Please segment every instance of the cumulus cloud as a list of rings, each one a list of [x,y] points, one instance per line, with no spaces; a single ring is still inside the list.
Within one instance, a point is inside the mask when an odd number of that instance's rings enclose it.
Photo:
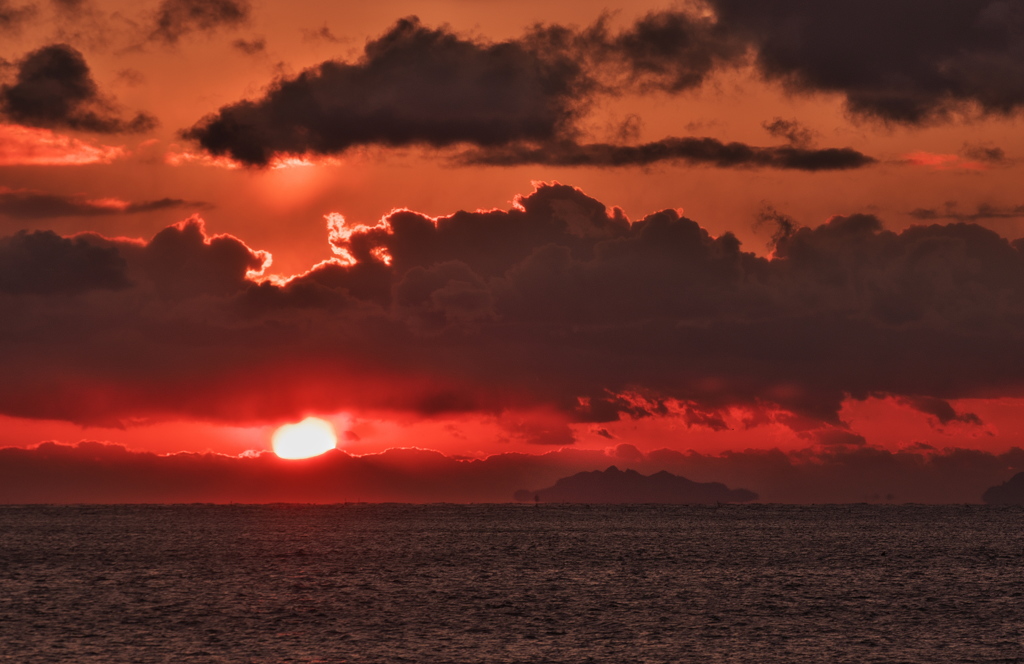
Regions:
[[[697,86],[724,61],[743,49],[725,42],[708,20],[672,15],[651,15],[626,31],[612,35],[602,22],[582,32],[554,26],[537,28],[519,40],[489,43],[462,37],[446,29],[428,29],[414,17],[401,20],[384,35],[366,44],[363,57],[353,64],[329,60],[292,78],[278,80],[260,99],[227,105],[183,133],[210,153],[255,166],[266,166],[276,154],[337,154],[356,146],[475,146],[455,159],[465,163],[500,165],[529,164],[606,167],[646,165],[666,160],[726,167],[761,167],[815,170],[858,168],[875,160],[849,148],[812,150],[805,146],[755,147],[708,138],[668,138],[635,146],[580,142],[577,122],[596,94],[614,92],[655,79],[675,91]]]
[[[134,214],[161,210],[188,207],[203,209],[210,205],[200,202],[193,202],[180,199],[166,198],[148,201],[126,201],[114,198],[90,198],[83,196],[68,196],[29,190],[13,190],[0,187],[0,215],[15,219],[28,220],[58,217],[90,216]]]
[[[744,40],[710,16],[696,13],[664,11],[650,13],[618,32],[611,32],[607,15],[602,17],[596,23],[582,30],[558,25],[538,25],[525,36],[524,41],[542,52],[570,53],[575,60],[587,63],[587,70],[606,92],[657,90],[678,93],[699,87],[719,69],[735,66],[745,59],[747,45]]]
[[[230,236],[210,236],[198,218],[170,227],[146,243],[81,235],[70,241],[117,251],[132,287],[44,301],[19,295],[1,301],[0,360],[8,370],[0,380],[0,411],[8,415],[106,423],[184,417],[243,422],[291,418],[308,411],[368,410],[437,415],[470,411],[505,417],[509,434],[547,444],[571,443],[570,423],[672,415],[690,427],[727,428],[729,407],[774,414],[771,419],[800,431],[842,426],[839,411],[845,399],[887,395],[904,397],[941,419],[938,400],[1024,395],[1024,383],[1016,369],[1024,360],[1024,247],[984,228],[966,223],[913,227],[892,233],[873,215],[840,216],[778,235],[771,259],[746,251],[731,233],[715,236],[673,209],[634,220],[569,186],[545,184],[507,210],[463,212],[436,218],[398,209],[371,226],[330,214],[330,241],[336,257],[286,281],[259,281],[271,257]],[[24,274],[46,275],[50,264],[43,261]]]
[[[82,54],[71,46],[64,44],[55,44],[43,47],[26,55],[18,64],[18,72],[14,83],[0,86],[0,110],[13,122],[34,127],[61,128],[108,134],[145,132],[156,126],[156,119],[141,112],[129,120],[119,116],[112,100],[101,95]]]
[[[249,19],[251,12],[250,0],[162,0],[158,8],[154,28],[149,38],[172,44],[176,43],[185,35],[196,32],[210,32],[225,27],[238,27],[244,25]]]
[[[130,283],[126,274],[126,262],[115,249],[93,246],[81,238],[75,239],[64,238],[50,231],[23,232],[0,239],[0,294],[58,295],[76,294],[95,289],[114,290],[127,288]]]
[[[460,37],[444,29],[429,29],[414,18],[400,20],[388,33],[367,43],[362,60],[352,64],[329,60],[290,79],[278,80],[262,99],[228,105],[184,133],[210,152],[253,165],[265,165],[275,153],[331,154],[365,144],[446,146],[464,142],[491,146],[521,139],[547,140],[561,133],[576,112],[576,101],[586,82],[578,66],[567,57],[543,59],[517,42],[485,44]]]
[[[455,502],[511,502],[519,488],[548,486],[572,474],[603,469],[613,464],[647,475],[666,471],[701,483],[716,482],[751,488],[763,502],[806,503],[893,502],[940,503],[978,503],[987,488],[1002,482],[1024,467],[1024,452],[1017,447],[1003,454],[956,449],[888,451],[867,447],[853,449],[728,452],[718,456],[661,449],[644,454],[634,449],[625,454],[588,450],[563,450],[534,455],[508,453],[477,460],[458,459],[425,450],[399,449],[356,457],[337,450],[309,460],[283,461],[268,453],[240,457],[186,453],[163,456],[126,450],[120,445],[85,442],[74,445],[43,443],[32,449],[0,448],[0,503],[221,503]]]
[[[972,105],[986,113],[1011,113],[1024,106],[1024,12],[1017,4],[996,0],[914,0],[894,5],[880,0],[844,0],[826,5],[809,0],[782,0],[767,3],[754,0],[709,0],[719,24],[750,43],[758,70],[769,79],[781,81],[792,91],[842,93],[851,112],[892,122],[915,124],[943,119]]]

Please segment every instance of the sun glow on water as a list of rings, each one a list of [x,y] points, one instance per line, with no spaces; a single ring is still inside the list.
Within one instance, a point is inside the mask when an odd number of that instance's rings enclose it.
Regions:
[[[308,417],[299,423],[283,425],[276,430],[272,437],[272,445],[274,453],[282,459],[302,459],[320,455],[336,447],[337,438],[333,425],[328,421],[314,417]]]

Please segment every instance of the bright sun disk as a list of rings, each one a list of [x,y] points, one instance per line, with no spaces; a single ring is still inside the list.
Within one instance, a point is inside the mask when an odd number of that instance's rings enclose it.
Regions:
[[[336,447],[337,438],[333,425],[328,421],[314,417],[308,417],[299,423],[283,425],[276,430],[272,437],[272,445],[274,453],[282,459],[302,459],[320,455]]]

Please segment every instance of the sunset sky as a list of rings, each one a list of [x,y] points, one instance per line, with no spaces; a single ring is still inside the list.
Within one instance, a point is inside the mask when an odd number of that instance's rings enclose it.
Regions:
[[[434,463],[518,464],[514,481],[533,489],[569,471],[620,465],[745,483],[771,500],[874,499],[928,471],[915,498],[964,500],[1021,469],[1024,427],[1024,4],[999,0],[711,0],[703,3],[468,0],[354,3],[259,0],[0,0],[0,448],[23,448],[44,471],[51,455],[212,453],[252,460],[269,449],[275,429],[313,415],[333,423],[346,464],[361,456],[386,461],[404,447],[439,453],[398,463],[409,476],[429,476]],[[815,490],[785,492],[757,468],[815,467]],[[496,498],[467,490],[466,494],[423,493],[429,499]],[[952,477],[967,483],[945,496],[934,487]],[[857,494],[860,478],[884,476],[873,489]],[[846,494],[826,493],[838,476],[851,487]],[[455,471],[444,481],[471,482]]]

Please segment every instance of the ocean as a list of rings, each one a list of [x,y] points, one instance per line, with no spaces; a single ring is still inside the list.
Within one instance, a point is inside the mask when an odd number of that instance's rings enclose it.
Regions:
[[[160,662],[289,663],[390,662],[631,662],[992,663],[1024,662],[1024,508],[977,506],[779,506],[775,505],[667,506],[349,504],[332,506],[293,505],[51,506],[0,507],[0,661],[7,663],[116,664]]]

